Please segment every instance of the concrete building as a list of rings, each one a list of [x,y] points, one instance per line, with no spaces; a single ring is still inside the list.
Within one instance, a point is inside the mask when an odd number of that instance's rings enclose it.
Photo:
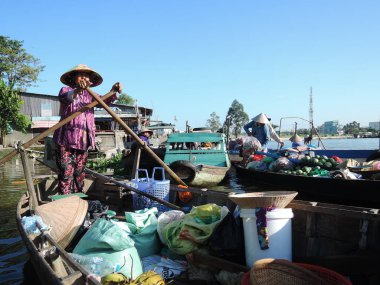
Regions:
[[[339,121],[337,120],[333,120],[335,121],[326,121],[322,126],[322,130],[321,128],[322,133],[326,135],[327,134],[338,134]]]
[[[369,128],[375,129],[375,130],[379,131],[380,129],[380,122],[369,122]]]

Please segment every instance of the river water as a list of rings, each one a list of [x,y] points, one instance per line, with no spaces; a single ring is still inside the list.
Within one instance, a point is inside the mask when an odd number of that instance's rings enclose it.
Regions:
[[[36,276],[33,274],[33,270],[28,262],[28,254],[24,246],[18,233],[16,222],[16,206],[18,201],[22,194],[26,191],[26,187],[21,159],[17,157],[12,160],[0,166],[0,264],[0,284],[38,284]],[[379,138],[368,138],[366,139],[327,139],[323,140],[324,146],[328,149],[379,149]],[[243,190],[250,191],[260,191],[260,188],[253,185],[245,185],[232,171],[222,185],[215,187],[217,189],[222,189],[230,191],[239,191]],[[32,175],[51,174],[50,170],[36,162],[30,159],[30,167],[32,171]],[[276,142],[270,142],[269,148],[277,148]],[[290,144],[286,143],[285,147],[290,147]],[[317,145],[316,140],[311,143]]]

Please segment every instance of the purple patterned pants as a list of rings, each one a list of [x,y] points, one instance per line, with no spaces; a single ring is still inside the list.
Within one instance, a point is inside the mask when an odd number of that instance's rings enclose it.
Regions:
[[[84,184],[85,174],[83,170],[85,166],[87,157],[87,152],[82,150],[71,149],[67,149],[62,146],[56,145],[56,162],[58,170],[59,188],[60,194],[68,194],[78,192],[82,192]]]

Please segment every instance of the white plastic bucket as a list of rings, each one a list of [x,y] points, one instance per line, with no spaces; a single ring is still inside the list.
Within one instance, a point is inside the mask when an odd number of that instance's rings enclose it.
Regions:
[[[241,209],[240,216],[243,220],[243,224],[245,243],[246,266],[251,267],[255,261],[265,258],[286,259],[292,262],[292,236],[291,219],[294,216],[291,208],[284,208],[282,209],[273,209],[272,211],[268,211],[266,215],[267,219],[267,225],[269,240],[269,249],[261,249],[258,239],[256,221],[255,209]]]

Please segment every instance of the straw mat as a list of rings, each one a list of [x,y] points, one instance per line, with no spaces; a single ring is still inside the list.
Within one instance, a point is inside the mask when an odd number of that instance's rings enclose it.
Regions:
[[[64,248],[68,245],[75,235],[79,229],[83,222],[87,212],[88,208],[88,203],[84,200],[77,196],[71,196],[66,198],[61,199],[36,207],[35,213],[41,217],[44,223],[52,227],[50,232],[51,236],[55,239],[62,248]]]

